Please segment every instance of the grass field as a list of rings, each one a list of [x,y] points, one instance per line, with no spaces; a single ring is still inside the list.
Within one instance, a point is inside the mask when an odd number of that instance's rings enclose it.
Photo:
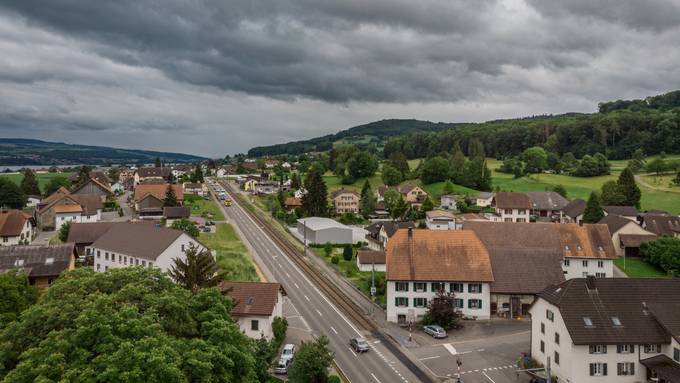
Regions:
[[[667,277],[666,273],[662,270],[661,270],[641,259],[628,257],[625,260],[626,269],[624,271],[624,258],[619,258],[614,261],[615,265],[630,277],[649,278],[662,278]]]
[[[224,220],[224,216],[220,208],[214,200],[207,201],[203,199],[204,198],[194,194],[185,194],[185,201],[184,205],[191,207],[192,215],[201,216],[205,213],[211,214],[213,218],[212,219],[220,221]]]
[[[53,178],[60,176],[69,177],[74,173],[70,172],[65,172],[63,173],[37,173],[36,175],[41,191],[43,190],[45,185]],[[0,174],[0,177],[5,177],[12,181],[19,186],[23,178],[23,174]]]
[[[199,239],[202,243],[211,249],[217,251],[217,262],[224,279],[231,281],[259,281],[260,279],[247,249],[236,234],[232,226],[225,223],[216,225],[216,233],[201,233]]]

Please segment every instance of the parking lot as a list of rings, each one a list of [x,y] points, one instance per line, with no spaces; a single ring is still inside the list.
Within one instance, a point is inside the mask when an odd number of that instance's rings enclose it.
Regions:
[[[456,378],[458,371],[457,361],[461,362],[460,371],[461,381],[467,383],[506,383],[529,382],[529,377],[525,374],[516,372],[517,361],[523,351],[529,353],[529,322],[518,323],[501,321],[495,321],[491,324],[480,322],[468,322],[463,330],[450,332],[449,337],[441,340],[428,339],[428,344],[423,344],[423,336],[417,335],[422,346],[410,350],[432,373],[442,378],[447,377]]]

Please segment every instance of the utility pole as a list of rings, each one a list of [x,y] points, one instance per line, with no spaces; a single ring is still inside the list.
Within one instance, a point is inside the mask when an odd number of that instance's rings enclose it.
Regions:
[[[373,303],[375,303],[375,300],[377,291],[375,285],[375,260],[373,256],[372,257],[372,263],[371,280],[371,284],[370,293]],[[371,313],[375,312],[374,311],[374,307],[372,305],[371,307]]]

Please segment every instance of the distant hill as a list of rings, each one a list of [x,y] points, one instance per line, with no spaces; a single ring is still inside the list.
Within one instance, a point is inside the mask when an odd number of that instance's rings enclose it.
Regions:
[[[163,162],[176,163],[192,162],[204,160],[205,158],[188,154],[114,148],[98,146],[77,145],[44,141],[32,139],[0,138],[0,166],[45,165],[67,165],[84,164],[95,165],[141,163],[152,163],[158,156]]]
[[[315,138],[267,146],[254,147],[248,151],[248,156],[255,157],[270,156],[284,154],[296,154],[313,151],[325,151],[331,149],[334,143],[341,141],[350,141],[353,139],[361,139],[367,137],[376,141],[376,143],[381,143],[390,137],[404,134],[422,132],[432,132],[441,131],[453,128],[460,124],[450,123],[434,122],[411,119],[387,119],[357,126],[341,131],[337,133]]]

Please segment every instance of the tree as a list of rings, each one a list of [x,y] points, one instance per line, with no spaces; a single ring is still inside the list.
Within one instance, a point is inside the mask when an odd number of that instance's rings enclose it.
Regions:
[[[586,207],[584,211],[583,219],[585,223],[597,223],[604,217],[604,213],[601,206],[600,202],[600,198],[596,192],[591,192]]]
[[[423,202],[421,206],[421,210],[422,214],[420,214],[424,217],[426,212],[429,211],[434,210],[434,204],[428,195],[427,198]]]
[[[477,157],[470,161],[467,161],[465,167],[462,178],[460,183],[464,186],[481,191],[490,191],[492,187],[492,183],[491,172],[486,164],[486,158]]]
[[[193,238],[199,238],[200,232],[198,228],[193,222],[186,218],[182,218],[177,220],[174,220],[171,226],[172,229],[183,231],[187,234]]]
[[[673,182],[677,185],[680,185],[680,172],[679,170]]]
[[[366,218],[374,211],[377,203],[376,198],[373,193],[370,185],[367,179],[362,188],[360,199],[360,208],[362,215]]]
[[[68,189],[71,185],[71,183],[66,176],[57,176],[50,179],[47,183],[44,188],[44,196],[48,196],[52,194],[62,187]]]
[[[397,170],[401,173],[401,178],[405,180],[410,172],[410,168],[406,157],[403,153],[397,152],[390,155],[388,159],[385,163],[385,165],[388,165],[393,168]]]
[[[111,167],[108,171],[107,175],[109,179],[110,179],[112,183],[115,183],[119,181],[120,172],[120,168],[118,167]]]
[[[579,162],[571,152],[565,152],[562,156],[558,165],[560,172],[571,173],[575,171],[578,166]]]
[[[61,242],[67,242],[72,222],[71,221],[67,221],[61,226],[58,233],[58,237]]]
[[[155,160],[155,166],[156,168],[160,168],[162,166],[161,161],[162,160],[158,157],[156,157]]]
[[[542,147],[535,146],[525,150],[521,155],[521,159],[525,164],[525,168],[524,168],[527,173],[540,173],[548,167],[548,155]]]
[[[449,164],[447,160],[439,156],[434,156],[436,157],[429,158],[425,160],[422,167],[420,176],[421,180],[424,184],[431,184],[437,182],[445,181],[448,177],[449,171]]]
[[[640,247],[640,255],[654,265],[655,265],[668,273],[669,275],[676,276],[680,276],[680,239],[671,237],[661,237],[656,240],[642,243]]]
[[[356,179],[364,177],[371,177],[379,167],[379,162],[375,156],[365,151],[361,151],[356,153],[348,160],[347,165],[347,170],[349,175]]]
[[[460,315],[456,312],[455,297],[454,292],[446,292],[444,289],[437,291],[435,297],[429,301],[426,313],[423,317],[423,324],[436,324],[446,329],[450,329],[456,327]]]
[[[77,175],[77,181],[78,185],[80,185],[86,182],[90,179],[90,176],[92,169],[90,166],[84,165],[79,168]]]
[[[3,177],[0,180],[0,208],[5,207],[15,209],[22,209],[26,202],[26,197],[23,193],[19,186],[7,178]]]
[[[328,348],[328,340],[324,335],[315,340],[302,343],[297,353],[295,361],[289,371],[289,382],[294,383],[327,383],[328,379],[328,370],[333,359],[333,355]]]
[[[255,360],[255,374],[256,372],[258,382],[267,382],[270,377],[269,369],[271,365],[271,361],[274,355],[273,344],[270,342],[263,335],[258,339],[254,340],[252,343],[252,350]]]
[[[326,243],[324,246],[324,252],[326,256],[327,257],[328,257],[332,254],[333,250],[333,247],[331,243],[330,242],[326,242]]]
[[[561,195],[562,197],[567,198],[567,191],[565,187],[563,185],[559,184],[553,187],[553,191]]]
[[[408,204],[400,193],[399,193],[397,198],[388,210],[392,219],[397,220],[402,219],[405,215],[409,208]],[[385,205],[387,209],[387,202]],[[386,195],[387,197],[387,192]]]
[[[194,171],[191,176],[191,182],[196,183],[200,183],[204,182],[204,177],[202,169],[201,164],[197,164]]]
[[[167,183],[170,184],[175,184],[177,180],[174,173],[171,171],[169,171],[167,176],[166,179]]]
[[[353,250],[351,245],[349,244],[345,244],[343,248],[343,259],[346,261],[351,261],[353,256]]]
[[[607,181],[602,185],[601,190],[601,201],[602,205],[607,206],[627,206],[626,198],[620,185],[615,181]]]
[[[169,184],[166,189],[165,197],[163,202],[163,206],[166,207],[172,207],[179,206],[179,203],[174,189],[172,185]]]
[[[286,199],[286,195],[284,193],[282,189],[280,189],[277,194],[277,201],[281,209],[285,209],[286,205],[285,203]]]
[[[442,191],[445,194],[450,194],[454,193],[455,189],[455,185],[449,180],[447,180],[444,184]]]
[[[657,157],[647,164],[646,169],[649,172],[655,173],[657,177],[658,176],[662,173],[667,170],[667,166],[665,161],[659,157]]]
[[[597,165],[597,175],[604,175],[609,174],[610,166],[606,156],[604,154],[597,152],[593,157]]]
[[[479,158],[485,158],[486,156],[484,144],[478,139],[472,139],[468,144],[468,155],[470,159]]]
[[[255,361],[251,348],[252,343],[240,330],[237,324],[230,320],[231,300],[217,289],[202,289],[195,294],[177,285],[161,270],[154,268],[129,267],[113,269],[106,273],[99,273],[87,268],[80,268],[60,275],[37,303],[27,308],[17,321],[10,323],[0,334],[0,380],[16,382],[80,381],[107,380],[113,382],[179,382],[256,383]]]
[[[644,154],[641,148],[639,148],[634,151],[632,158],[628,163],[628,166],[631,170],[632,172],[636,173],[644,169],[645,165],[645,159]]]
[[[305,188],[307,192],[302,198],[302,210],[305,216],[328,216],[328,197],[326,184],[317,168],[312,166],[305,179]]]
[[[16,270],[7,271],[0,274],[0,290],[2,293],[0,296],[0,330],[6,327],[9,323],[14,321],[18,318],[20,313],[37,302],[39,295],[37,287],[30,284],[27,274],[21,271]]]
[[[382,179],[385,184],[389,186],[393,186],[397,185],[403,181],[403,175],[400,171],[388,164],[384,164],[382,168]]]
[[[24,195],[33,195],[37,196],[41,195],[39,185],[36,177],[34,172],[30,169],[26,168],[23,173],[23,176],[20,187]]]
[[[170,277],[179,285],[195,293],[200,289],[217,286],[221,279],[218,274],[218,267],[212,255],[209,250],[199,247],[191,242],[184,252],[187,259],[183,259],[179,257],[174,259],[174,264],[169,271]]]
[[[620,174],[617,182],[620,188],[621,192],[624,197],[624,202],[626,206],[634,206],[639,209],[640,208],[641,192],[639,188],[636,183],[632,170],[627,166]]]
[[[451,168],[450,175],[451,179],[457,182],[459,181],[462,175],[466,161],[466,158],[463,153],[458,142],[456,142],[453,148],[453,154],[451,158],[451,162],[450,164]]]
[[[291,188],[295,190],[298,190],[301,186],[302,185],[299,173],[296,172],[292,174],[291,179]]]

